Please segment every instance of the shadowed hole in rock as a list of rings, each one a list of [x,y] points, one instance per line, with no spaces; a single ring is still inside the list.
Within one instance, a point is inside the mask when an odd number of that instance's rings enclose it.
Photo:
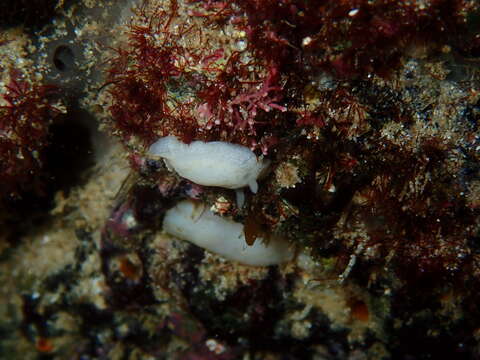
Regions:
[[[96,121],[87,111],[81,109],[76,105],[72,105],[64,116],[58,119],[49,128],[49,144],[42,152],[41,156],[43,167],[38,176],[40,185],[23,193],[17,197],[5,200],[3,206],[8,215],[1,224],[9,229],[8,241],[13,244],[26,232],[33,226],[39,226],[50,219],[50,211],[55,205],[55,194],[61,190],[67,195],[72,188],[88,178],[90,169],[95,163],[94,137],[97,136]]]
[[[50,128],[50,144],[46,150],[45,157],[45,169],[54,185],[55,189],[61,189],[67,192],[73,186],[79,183],[84,177],[85,170],[94,164],[94,152],[92,140],[92,132],[94,120],[89,113],[72,105],[65,117],[53,124]]]
[[[71,70],[75,68],[75,55],[72,49],[65,45],[59,45],[55,50],[53,56],[53,63],[56,69],[62,72]]]

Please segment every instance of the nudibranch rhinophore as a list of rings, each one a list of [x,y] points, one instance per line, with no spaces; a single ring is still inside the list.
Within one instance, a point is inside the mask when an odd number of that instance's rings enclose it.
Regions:
[[[273,236],[266,244],[262,239],[257,239],[252,246],[247,245],[244,234],[244,225],[214,214],[199,203],[188,200],[183,200],[166,212],[163,222],[163,230],[169,234],[181,239],[191,242],[198,246],[220,255],[229,260],[236,261],[245,265],[256,266],[264,266],[275,265],[289,261],[293,258],[294,252],[291,246],[285,239]]]
[[[238,189],[249,185],[252,192],[256,193],[258,189],[257,179],[264,170],[268,167],[269,161],[262,158],[258,158],[251,150],[244,146],[220,141],[207,142],[195,141],[187,145],[173,136],[168,136],[160,139],[150,146],[148,151],[149,155],[162,157],[170,168],[171,168],[182,177],[200,185],[221,187],[231,189]]]

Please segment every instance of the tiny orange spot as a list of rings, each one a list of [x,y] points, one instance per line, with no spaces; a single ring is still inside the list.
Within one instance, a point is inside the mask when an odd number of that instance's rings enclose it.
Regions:
[[[354,319],[364,322],[367,322],[369,319],[369,311],[367,305],[362,301],[361,300],[354,302],[351,306],[351,314]]]
[[[440,300],[442,303],[453,302],[454,300],[453,301],[454,296],[453,295],[451,292],[446,292],[448,293],[445,293],[440,296]]]
[[[39,352],[46,353],[51,352],[53,349],[53,344],[51,340],[47,338],[41,337],[37,339],[36,348]]]
[[[120,262],[120,270],[125,277],[131,280],[137,280],[138,278],[138,268],[127,259],[122,259]]]

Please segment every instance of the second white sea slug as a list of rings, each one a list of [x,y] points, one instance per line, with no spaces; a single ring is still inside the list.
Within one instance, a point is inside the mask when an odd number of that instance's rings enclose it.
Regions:
[[[286,240],[279,238],[273,238],[269,240],[268,244],[264,243],[261,238],[256,240],[252,246],[247,245],[244,235],[244,226],[241,224],[216,215],[200,204],[187,200],[180,202],[174,207],[166,212],[163,223],[163,230],[168,233],[178,238],[192,242],[198,246],[220,255],[227,259],[239,262],[246,265],[259,266],[263,266],[274,265],[289,261],[293,258],[293,250]]]
[[[249,186],[252,192],[256,193],[258,189],[257,178],[268,165],[268,161],[257,158],[255,154],[249,149],[243,146],[226,142],[216,141],[212,142],[194,141],[190,144],[186,144],[182,142],[174,136],[168,136],[160,139],[149,147],[149,155],[158,156],[164,158],[167,164],[181,176],[197,184],[207,186],[216,186],[231,189],[236,189]]]

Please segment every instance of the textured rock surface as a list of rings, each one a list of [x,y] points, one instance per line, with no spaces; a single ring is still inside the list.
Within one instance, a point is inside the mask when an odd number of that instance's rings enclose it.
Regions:
[[[56,3],[55,12],[46,7],[40,20],[24,28],[0,18],[0,160],[15,164],[3,144],[17,143],[32,149],[27,136],[4,119],[24,121],[36,111],[52,105],[59,112],[43,112],[46,141],[29,154],[36,164],[23,174],[22,186],[14,190],[0,179],[0,359],[417,359],[438,358],[475,359],[480,357],[479,325],[480,245],[479,241],[480,169],[478,124],[480,120],[480,10],[476,1],[435,0],[418,2],[388,1],[183,1],[151,0],[134,9],[131,1],[76,0]],[[245,191],[245,204],[239,208],[234,190],[202,186],[183,179],[144,153],[156,138],[175,134],[184,141],[227,141],[249,147],[271,159],[271,168],[255,194]],[[245,247],[259,237],[282,236],[296,249],[295,259],[280,266],[246,267],[165,234],[161,226],[166,212],[183,200],[202,202],[209,213],[244,225]],[[12,75],[18,76],[17,91],[53,85],[58,95],[16,112],[23,98],[11,99]],[[16,179],[10,165],[9,179]]]

